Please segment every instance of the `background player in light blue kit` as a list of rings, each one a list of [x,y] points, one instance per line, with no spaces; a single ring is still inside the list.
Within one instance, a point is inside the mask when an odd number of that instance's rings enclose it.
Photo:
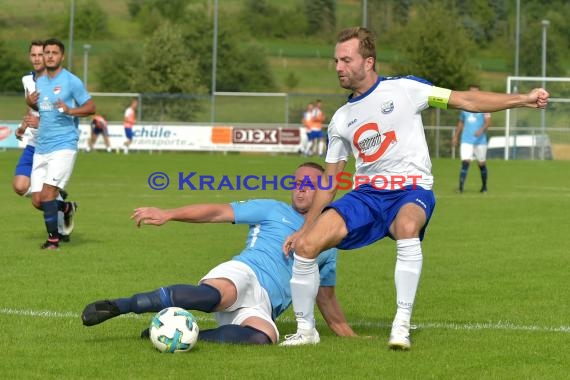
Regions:
[[[462,165],[460,173],[459,189],[460,193],[464,191],[464,186],[470,163],[475,158],[478,162],[481,174],[482,186],[480,192],[487,193],[487,177],[488,173],[486,163],[487,141],[486,132],[490,126],[491,120],[491,113],[484,113],[470,112],[462,110],[460,116],[452,141],[452,145],[456,146],[459,136],[461,136],[460,155],[462,161]],[[479,91],[479,85],[469,85],[469,91]]]
[[[49,39],[44,42],[43,53],[47,73],[36,81],[36,91],[29,95],[26,100],[29,106],[38,110],[40,114],[40,121],[33,163],[31,182],[32,202],[35,207],[43,211],[48,238],[41,246],[42,249],[57,249],[59,245],[59,237],[57,221],[58,211],[64,211],[64,233],[69,234],[73,228],[73,216],[75,212],[76,204],[71,202],[60,201],[56,199],[60,190],[64,189],[70,178],[74,165],[77,153],[77,145],[79,137],[78,118],[95,114],[95,104],[80,79],[62,67],[65,49],[63,43],[56,39]]]
[[[295,172],[296,187],[292,191],[291,205],[276,200],[260,199],[224,204],[197,204],[170,210],[154,208],[137,208],[132,216],[138,226],[145,224],[161,225],[169,221],[179,221],[193,223],[205,223],[228,222],[238,224],[246,224],[250,226],[244,250],[230,261],[220,264],[203,277],[197,286],[183,284],[164,287],[147,293],[136,294],[131,297],[99,301],[87,305],[82,314],[83,324],[87,326],[95,325],[121,314],[130,313],[156,312],[168,307],[175,306],[193,310],[215,313],[219,328],[200,331],[199,339],[227,343],[264,344],[276,343],[279,339],[279,331],[273,321],[291,305],[290,279],[292,274],[293,259],[282,254],[281,247],[286,237],[300,227],[304,221],[304,215],[312,204],[318,178],[324,170],[320,165],[313,163],[304,163]],[[320,272],[320,285],[317,297],[317,304],[327,324],[338,336],[356,336],[348,324],[335,296],[337,249],[331,249],[322,253],[317,260]],[[307,178],[314,186],[307,186]]]

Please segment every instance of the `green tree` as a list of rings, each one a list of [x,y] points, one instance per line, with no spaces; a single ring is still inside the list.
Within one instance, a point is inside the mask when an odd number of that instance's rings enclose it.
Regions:
[[[175,120],[192,121],[199,109],[199,105],[196,99],[190,94],[203,94],[207,91],[201,84],[200,73],[198,69],[198,62],[192,51],[186,48],[180,29],[176,26],[166,22],[148,38],[143,47],[139,70],[134,77],[134,85],[138,92],[144,93],[145,117],[155,120]]]
[[[474,82],[476,78],[474,68],[469,62],[473,50],[473,46],[461,24],[457,15],[452,9],[446,8],[443,4],[435,3],[426,6],[422,6],[411,20],[406,29],[406,38],[401,40],[400,47],[403,56],[401,60],[394,64],[395,71],[401,75],[412,74],[422,77],[441,87],[456,89],[463,89],[470,83]],[[424,20],[431,20],[428,26]]]
[[[107,38],[111,36],[108,24],[108,15],[99,4],[98,2],[86,1],[77,2],[74,21],[74,38],[87,40]],[[59,29],[55,31],[55,35],[65,38],[69,38],[69,23],[70,25],[69,15],[67,15],[65,22],[61,23]]]
[[[104,58],[100,63],[96,72],[100,89],[106,92],[138,92],[139,90],[136,86],[136,78],[140,70],[140,64],[142,59],[142,55],[140,51],[132,48],[123,47],[111,51],[106,54]]]
[[[3,92],[23,92],[21,78],[26,72],[26,62],[19,56],[25,56],[21,53],[16,54],[6,47],[4,41],[0,40],[0,87]],[[22,103],[22,109],[26,109],[24,103]]]
[[[307,31],[309,35],[320,35],[328,39],[330,37],[335,35],[336,27],[336,0],[305,0],[305,4],[307,23]]]

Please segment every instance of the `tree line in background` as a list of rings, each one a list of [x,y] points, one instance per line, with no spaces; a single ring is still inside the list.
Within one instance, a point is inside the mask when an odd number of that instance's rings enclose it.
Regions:
[[[197,96],[209,94],[211,87],[213,22],[212,1],[162,0],[128,0],[129,15],[139,26],[140,44],[118,48],[107,53],[97,69],[95,80],[99,89],[108,92],[137,92],[146,94],[145,111],[147,117],[167,113],[173,120],[191,120],[198,110]],[[493,51],[510,61],[514,50],[515,2],[506,0],[368,0],[368,26],[378,35],[378,44],[398,51],[391,73],[381,74],[411,73],[428,79],[442,87],[463,88],[479,79],[472,60],[477,51],[494,47]],[[260,42],[266,39],[306,38],[333,45],[338,28],[336,0],[297,0],[279,2],[266,0],[244,0],[239,14],[223,19],[236,21],[220,23],[218,32],[217,91],[275,91],[277,87],[268,60],[268,55]],[[570,51],[567,39],[570,34],[570,3],[566,0],[527,0],[523,2],[521,28],[520,75],[541,75],[541,19],[550,19],[550,27],[548,33],[548,76],[567,76],[563,63]],[[87,40],[113,39],[106,12],[97,2],[78,1],[75,19],[75,38]],[[20,79],[12,73],[25,71],[29,66],[20,53],[12,53],[0,40],[0,85],[3,91],[21,91]],[[53,32],[63,40],[68,36],[67,24],[59,22],[60,29]],[[166,99],[163,94],[178,94],[174,99]],[[293,86],[295,78],[288,78]]]

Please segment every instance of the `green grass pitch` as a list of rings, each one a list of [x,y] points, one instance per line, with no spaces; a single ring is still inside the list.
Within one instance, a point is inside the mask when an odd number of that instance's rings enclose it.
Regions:
[[[489,194],[479,194],[480,181],[478,168],[471,166],[465,194],[456,193],[460,161],[434,160],[435,190],[438,202],[424,242],[424,268],[414,314],[413,346],[411,352],[392,352],[387,349],[389,326],[395,310],[393,279],[395,256],[394,242],[386,240],[360,250],[340,253],[337,292],[344,310],[360,338],[335,338],[320,318],[317,322],[323,342],[315,347],[256,347],[199,343],[191,353],[175,355],[160,354],[138,335],[149,324],[151,316],[124,316],[90,328],[82,326],[79,316],[85,304],[97,299],[127,295],[175,283],[196,283],[211,267],[234,256],[242,248],[247,227],[224,224],[197,224],[171,223],[159,228],[150,226],[137,229],[129,217],[136,206],[174,207],[197,202],[218,202],[265,197],[289,201],[289,191],[193,191],[176,189],[177,172],[217,176],[244,174],[288,175],[305,159],[296,156],[178,153],[133,153],[128,156],[95,152],[90,154],[80,153],[69,188],[70,199],[80,202],[72,242],[64,245],[56,252],[42,252],[38,246],[46,238],[42,215],[11,191],[11,179],[19,151],[0,152],[0,199],[3,231],[0,252],[0,377],[6,379],[128,379],[182,377],[198,379],[245,378],[464,379],[562,379],[569,374],[570,302],[569,252],[570,162],[519,162],[489,161]],[[146,179],[157,170],[170,175],[170,188],[159,192],[150,189]],[[290,310],[277,321],[282,335],[294,332],[294,317]],[[215,326],[211,315],[196,312],[201,329]]]

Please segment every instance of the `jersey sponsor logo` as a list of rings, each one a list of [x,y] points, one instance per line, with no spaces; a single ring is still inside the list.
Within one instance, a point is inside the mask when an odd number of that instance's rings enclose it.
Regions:
[[[396,142],[396,135],[394,131],[389,131],[381,134],[378,125],[375,123],[368,123],[361,126],[356,132],[353,138],[353,144],[359,152],[359,157],[365,162],[373,162],[379,159],[387,150],[390,145]],[[362,136],[366,133],[366,137]]]
[[[391,113],[394,109],[394,106],[393,101],[390,100],[381,104],[381,110],[382,114],[387,114]]]

